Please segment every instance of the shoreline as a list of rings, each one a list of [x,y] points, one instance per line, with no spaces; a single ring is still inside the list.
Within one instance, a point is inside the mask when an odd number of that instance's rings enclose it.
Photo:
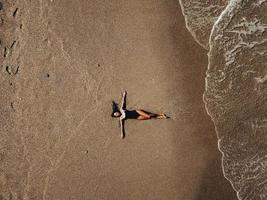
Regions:
[[[145,3],[141,1],[104,3],[83,1],[78,5],[72,3],[52,2],[47,5],[47,19],[41,19],[48,22],[49,34],[43,37],[41,29],[46,30],[46,24],[40,24],[38,10],[33,5],[26,8],[28,15],[26,19],[33,19],[32,23],[24,22],[23,27],[32,33],[22,38],[25,50],[17,54],[23,58],[21,70],[14,82],[20,86],[19,96],[23,99],[17,109],[20,114],[21,128],[15,127],[16,133],[20,132],[25,139],[23,146],[28,148],[27,156],[32,160],[26,165],[23,160],[15,163],[23,168],[22,171],[28,173],[27,188],[14,188],[15,194],[34,199],[65,199],[69,198],[84,199],[154,199],[158,198],[179,199],[223,199],[235,200],[234,195],[219,168],[220,156],[215,144],[216,137],[213,124],[206,113],[202,97],[205,85],[204,79],[207,61],[204,57],[206,53],[193,39],[185,26],[184,19],[178,3],[174,0],[170,2],[157,2],[150,0]],[[128,90],[130,108],[139,107],[154,111],[165,111],[171,113],[172,119],[165,121],[150,120],[145,122],[131,121],[126,123],[127,133],[125,141],[120,139],[116,120],[110,119],[111,101],[117,99],[124,88]],[[14,178],[22,182],[26,179],[23,174]],[[16,140],[21,137],[15,134],[11,139]],[[44,50],[50,51],[48,57]],[[90,110],[96,111],[90,114]]]

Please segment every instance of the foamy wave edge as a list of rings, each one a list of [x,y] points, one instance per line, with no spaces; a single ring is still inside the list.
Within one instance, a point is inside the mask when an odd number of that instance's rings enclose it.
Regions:
[[[231,0],[224,10],[219,16],[218,18],[215,22],[212,28],[211,33],[209,39],[209,46],[211,50],[213,46],[212,40],[211,40],[215,30],[215,28],[219,23],[223,17],[233,10],[238,4],[242,2],[242,0]],[[224,178],[229,181],[233,189],[237,194],[237,198],[240,200],[242,199],[239,196],[239,191],[236,190],[234,186],[234,183],[226,176],[225,169],[223,165],[223,160],[225,156],[224,152],[221,150],[220,146],[220,142],[219,135],[216,125],[214,125],[215,127],[215,131],[217,135],[218,140],[217,143],[218,149],[221,153],[222,154],[221,161],[221,165]],[[204,94],[203,95],[203,101],[205,105],[205,109],[207,113],[210,117],[213,122],[216,120],[212,117],[212,116],[207,107],[207,102],[205,101]],[[210,65],[209,54],[208,55],[208,65],[207,70],[211,69],[210,68]],[[207,78],[205,78],[205,91],[207,91]]]
[[[185,14],[185,10],[183,5],[182,0],[178,0],[180,5],[181,10],[184,17],[185,23],[185,25],[188,30],[196,42],[203,48],[207,50],[208,50],[207,47],[198,40],[196,34],[192,30],[188,24],[189,24],[188,21],[187,16]]]
[[[233,10],[242,0],[230,0],[230,1],[226,7],[221,13],[215,22],[212,28],[209,39],[209,46],[211,50],[213,46],[211,39],[214,32],[215,28],[217,25],[225,15]],[[216,125],[214,124],[216,134],[217,134],[218,141],[217,142],[218,149],[221,153],[222,154],[221,161],[221,166],[224,178],[229,181],[233,189],[237,194],[238,199],[241,200],[241,199],[239,196],[239,191],[237,191],[234,187],[233,182],[228,178],[227,178],[223,164],[224,154],[220,147],[220,140],[218,135],[218,131]],[[185,21],[185,25],[188,30],[194,39],[199,45],[205,49],[206,49],[204,45],[200,43],[201,42],[197,39],[196,35],[191,29],[188,25],[188,21],[187,17],[184,12],[184,7],[181,0],[179,0],[179,2]],[[212,117],[212,116],[207,107],[207,103],[205,100],[204,95],[206,94],[203,94],[203,101],[205,105],[205,109],[207,113],[210,117],[213,122],[216,120]],[[207,78],[205,78],[205,92],[207,89]],[[210,63],[209,61],[208,63],[207,70],[210,69]],[[208,59],[210,62],[209,58],[209,52],[208,55]]]

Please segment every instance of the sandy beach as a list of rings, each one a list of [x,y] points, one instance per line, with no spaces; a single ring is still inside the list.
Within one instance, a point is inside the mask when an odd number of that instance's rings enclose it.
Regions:
[[[207,52],[196,43],[186,28],[178,0],[164,1],[149,0],[123,1],[88,1],[84,0],[74,1],[55,0],[55,1],[26,2],[17,4],[21,7],[16,20],[24,26],[18,32],[19,37],[18,56],[20,71],[12,81],[15,86],[12,95],[1,91],[1,105],[10,101],[11,95],[14,100],[15,112],[7,118],[1,118],[1,125],[14,120],[13,126],[6,131],[16,132],[11,135],[5,134],[8,148],[4,149],[3,154],[9,155],[12,148],[18,149],[15,154],[22,155],[24,159],[18,159],[12,168],[2,168],[1,199],[45,199],[49,200],[60,199],[139,200],[237,200],[236,195],[230,184],[223,176],[221,165],[221,155],[217,146],[217,139],[213,124],[205,109],[202,96],[205,88],[205,73],[207,69]],[[132,109],[139,108],[154,112],[164,112],[172,118],[166,120],[126,121],[126,137],[123,141],[120,137],[119,121],[110,116],[112,111],[112,100],[119,102],[124,89],[128,91],[127,108]],[[1,161],[5,166],[15,158],[10,156],[5,156]],[[12,79],[5,78],[6,84]],[[18,144],[10,143],[14,139]]]

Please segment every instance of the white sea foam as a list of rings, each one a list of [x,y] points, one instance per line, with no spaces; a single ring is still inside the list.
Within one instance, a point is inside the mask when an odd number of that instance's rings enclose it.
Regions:
[[[215,124],[216,131],[218,135],[218,146],[223,156],[223,171],[226,178],[230,181],[240,200],[267,199],[267,120],[267,69],[266,65],[267,61],[267,35],[266,31],[267,27],[267,0],[261,0],[254,1],[248,0],[231,0],[221,14],[213,24],[209,24],[213,28],[207,28],[207,24],[199,23],[197,27],[192,21],[194,14],[193,10],[208,11],[207,9],[189,8],[188,7],[197,5],[200,0],[184,1],[180,0],[188,29],[200,44],[200,37],[197,33],[197,28],[207,32],[200,35],[210,35],[208,46],[210,50],[209,55],[209,63],[206,80],[206,85],[204,97],[207,111],[211,117]],[[209,18],[213,12],[208,14],[199,16],[198,20],[204,17]],[[215,1],[210,4],[217,3]]]
[[[239,199],[267,199],[267,139],[266,135],[267,131],[267,105],[266,68],[267,37],[266,33],[267,17],[266,13],[267,9],[266,1],[253,2],[248,0],[232,0],[214,25],[210,39],[209,64],[206,81],[206,89],[204,97],[207,109],[215,124],[219,139],[219,148],[223,154],[223,166],[225,177],[231,182],[233,187],[237,192]]]
[[[210,33],[215,21],[216,21],[222,11],[223,11],[227,4],[229,0],[215,0],[211,1],[201,0],[179,0],[181,6],[182,12],[185,18],[186,26],[196,41],[204,48],[208,50],[209,48],[209,44],[208,44]]]

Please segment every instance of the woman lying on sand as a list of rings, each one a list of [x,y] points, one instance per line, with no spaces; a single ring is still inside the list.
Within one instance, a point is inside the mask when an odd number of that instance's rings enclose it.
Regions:
[[[118,108],[118,104],[113,101],[113,111],[111,116],[116,118],[120,118],[121,137],[123,138],[125,137],[124,122],[127,119],[147,120],[150,119],[165,119],[170,118],[163,113],[161,113],[157,114],[148,112],[143,110],[127,110],[126,107],[126,91],[125,91],[122,96],[122,99],[120,108]]]

